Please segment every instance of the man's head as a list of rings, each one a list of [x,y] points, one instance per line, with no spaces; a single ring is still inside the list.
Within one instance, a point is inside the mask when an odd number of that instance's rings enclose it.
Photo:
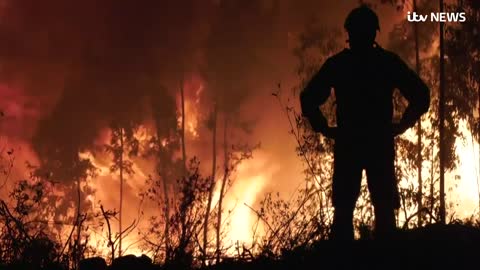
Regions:
[[[378,17],[374,11],[368,7],[364,5],[359,7],[352,10],[347,17],[344,25],[345,29],[348,33],[349,39],[348,41],[352,49],[367,49],[372,47],[375,41],[376,35],[377,30],[379,30],[379,21]]]

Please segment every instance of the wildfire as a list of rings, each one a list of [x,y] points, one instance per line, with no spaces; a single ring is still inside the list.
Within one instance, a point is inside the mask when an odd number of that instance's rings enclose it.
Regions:
[[[270,180],[274,172],[279,169],[271,166],[273,162],[267,159],[262,152],[256,151],[254,159],[242,162],[237,169],[232,184],[227,190],[223,203],[223,216],[222,223],[226,225],[224,230],[226,234],[223,245],[231,247],[229,252],[233,252],[235,243],[251,244],[253,240],[253,226],[255,222],[255,213],[248,207],[254,207],[264,187]],[[88,159],[97,170],[96,178],[89,180],[89,184],[95,189],[95,195],[89,195],[88,199],[96,209],[99,202],[107,209],[118,209],[119,199],[117,191],[119,187],[118,174],[110,171],[113,156],[88,150],[78,154],[81,159]],[[129,193],[128,198],[124,200],[124,213],[125,225],[137,218],[136,214],[141,210],[146,216],[157,214],[154,209],[137,209],[141,199],[139,194],[142,189],[148,174],[154,172],[154,166],[136,159],[127,159],[132,162],[135,174],[127,177],[125,183],[128,187]],[[111,249],[108,245],[106,229],[93,233],[90,241],[96,244],[99,253],[103,256],[108,256]],[[123,239],[126,254],[138,254],[144,253],[139,244],[138,229]],[[196,106],[185,106],[188,108],[186,117],[190,122],[192,127],[196,127],[198,117],[193,113]],[[108,143],[112,134],[107,130],[103,130],[96,141],[100,145]],[[147,140],[149,136],[147,127],[141,126],[134,135],[140,140]],[[214,206],[218,203],[220,184],[217,185],[213,201]],[[112,228],[115,232],[119,229],[117,219],[111,221]],[[148,217],[139,224],[138,228],[143,228],[148,227]],[[192,137],[198,136],[198,132],[194,129],[189,131]],[[203,86],[199,86],[195,95],[198,96],[202,92]],[[199,103],[198,97],[195,102],[185,102],[190,105]],[[168,140],[164,139],[161,145],[166,146]]]
[[[88,150],[79,153],[79,157],[83,159],[88,159],[96,169],[96,177],[88,180],[89,184],[96,192],[87,196],[87,200],[91,202],[93,207],[92,211],[98,211],[101,204],[105,209],[114,210],[118,210],[119,206],[119,177],[118,173],[112,173],[110,168],[113,161],[113,157],[102,152],[96,153]],[[125,154],[124,159],[132,162],[133,175],[126,175],[124,179],[124,189],[128,191],[124,196],[123,216],[124,220],[124,228],[134,222],[138,222],[141,218],[140,211],[141,199],[139,194],[142,190],[148,175],[147,171],[152,169],[152,165],[144,162],[142,163],[130,158]],[[101,256],[108,257],[111,249],[108,245],[108,233],[107,228],[103,227],[101,231],[95,231],[90,237],[90,242]],[[138,237],[138,228],[122,238],[122,253],[127,254],[141,255],[146,253],[140,248]],[[146,126],[140,126],[136,131],[134,135],[140,142],[148,139],[148,130]],[[111,132],[105,131],[100,133],[100,137],[96,141],[97,144],[103,145],[110,141]],[[114,236],[118,231],[118,219],[115,218],[110,221]]]
[[[228,224],[225,243],[230,246],[229,252],[234,252],[235,244],[240,244],[252,245],[254,234],[258,237],[261,233],[262,227],[255,230],[256,214],[251,210],[261,197],[263,193],[265,186],[272,180],[273,173],[278,169],[269,165],[269,161],[259,150],[255,159],[245,161],[239,165],[233,184],[226,196],[224,211],[229,213],[230,215],[225,214],[224,217]],[[219,192],[219,186],[214,197],[214,202],[218,202]]]
[[[464,139],[457,138],[456,145],[456,152],[460,160],[458,168],[456,173],[454,173],[452,178],[459,181],[450,181],[450,187],[455,191],[453,197],[456,199],[458,204],[457,208],[458,214],[461,218],[470,217],[474,212],[479,210],[479,182],[479,155],[480,151],[478,143],[473,140],[471,132],[469,132],[464,121],[460,121],[460,132],[464,135]]]
[[[474,212],[478,211],[480,197],[479,182],[480,177],[479,172],[479,144],[473,140],[471,132],[467,128],[465,121],[461,120],[459,124],[459,131],[465,137],[456,139],[455,146],[455,151],[459,159],[457,168],[452,171],[445,174],[446,202],[449,208],[450,214],[453,214],[455,218],[466,218],[471,217]],[[424,180],[429,178],[433,164],[428,159],[432,157],[424,157],[423,161],[422,176]],[[406,189],[411,182],[415,188],[418,188],[418,183],[416,180],[416,172],[405,179],[402,179],[398,185]],[[403,136],[407,139],[415,142],[417,138],[414,129],[409,129]],[[431,124],[423,120],[422,125],[425,128],[431,128]],[[410,209],[408,214],[413,214],[416,210]],[[424,138],[423,144],[429,144]],[[400,222],[404,222],[402,216]],[[438,182],[435,188],[438,189]]]
[[[223,212],[222,222],[225,235],[223,242],[223,247],[229,247],[228,253],[233,254],[236,244],[252,244],[254,236],[261,236],[263,228],[256,226],[257,218],[255,213],[250,207],[255,208],[262,197],[267,186],[275,182],[274,176],[281,168],[275,165],[277,160],[263,151],[256,150],[253,155],[253,159],[247,160],[241,163],[232,177],[233,181],[227,189],[222,208]],[[472,138],[472,134],[467,130],[465,122],[460,122],[460,130],[465,136],[464,140],[457,138],[456,151],[460,159],[457,170],[447,175],[446,180],[448,200],[458,204],[448,210],[455,211],[456,216],[462,218],[470,216],[478,208],[479,198],[479,146]],[[125,176],[125,194],[123,210],[123,226],[127,226],[135,220],[141,219],[139,224],[137,228],[123,239],[124,254],[140,255],[145,252],[141,246],[141,240],[137,233],[142,229],[148,226],[149,218],[141,218],[139,212],[144,212],[145,217],[152,216],[158,214],[158,208],[149,208],[141,205],[142,199],[139,193],[145,189],[145,181],[151,174],[155,174],[155,161],[138,158],[129,158],[126,154],[125,159],[131,162],[134,174]],[[96,176],[92,179],[88,179],[84,184],[92,188],[95,192],[87,195],[86,200],[90,202],[94,210],[98,210],[100,203],[105,209],[118,210],[119,206],[119,174],[111,171],[113,158],[110,154],[97,150],[110,142],[112,134],[109,128],[101,129],[97,138],[94,142],[94,148],[77,153],[81,159],[88,159],[96,169]],[[204,85],[201,81],[187,81],[184,86],[186,94],[185,105],[185,129],[190,140],[196,140],[200,138],[199,124],[201,117],[200,106]],[[98,230],[92,229],[89,241],[97,250],[99,255],[107,257],[112,249],[108,246],[107,237],[107,230],[103,228]],[[150,131],[147,125],[142,125],[136,131],[134,135],[141,142],[148,141],[151,136]],[[213,205],[218,205],[220,187],[217,183],[213,201]],[[118,219],[111,219],[112,233],[118,233]],[[404,136],[415,142],[415,133],[412,128]],[[431,164],[425,160],[424,165],[424,173],[428,171]],[[162,146],[166,147],[169,140],[165,138],[160,140]],[[69,234],[69,228],[64,228],[62,238]],[[295,177],[299,181],[303,181],[303,177],[300,172]],[[409,177],[409,182],[415,183],[415,177]],[[423,127],[428,127],[428,123],[423,123]],[[27,154],[34,157],[33,151]],[[405,180],[399,185],[406,185]],[[182,119],[178,118],[180,126]],[[298,186],[292,183],[292,188]],[[24,152],[29,150],[26,146]],[[292,148],[292,156],[295,154]],[[93,209],[83,209],[88,211]],[[36,158],[27,158],[31,160]]]
[[[204,90],[204,85],[200,78],[193,78],[193,79],[184,83],[183,88],[186,94],[193,92],[193,96],[189,98],[187,96],[184,101],[185,117],[185,128],[186,132],[194,138],[199,138],[198,127],[200,115],[200,106],[201,96]],[[182,114],[177,118],[178,127],[182,128]]]
[[[242,244],[251,245],[255,237],[261,236],[262,230],[261,226],[256,228],[256,216],[250,207],[254,207],[268,184],[273,182],[273,174],[280,169],[271,165],[275,163],[260,151],[255,151],[254,159],[242,162],[237,169],[232,184],[227,190],[222,206],[223,212],[222,224],[226,224],[224,228],[225,238],[222,245],[229,247],[228,253],[233,254],[236,244]],[[464,140],[457,139],[456,146],[456,151],[460,159],[458,169],[446,176],[447,199],[458,204],[449,210],[456,211],[455,216],[462,218],[468,217],[478,208],[479,196],[479,188],[478,184],[479,174],[478,165],[479,146],[473,139],[464,122],[460,122],[460,129],[464,136]],[[118,204],[118,196],[114,195],[118,187],[118,176],[110,172],[111,157],[96,155],[90,151],[79,153],[80,158],[89,159],[98,170],[97,178],[92,180],[92,186],[98,191],[87,198],[93,203],[100,201],[112,209],[116,209]],[[131,159],[135,174],[126,181],[131,191],[125,211],[129,220],[133,220],[138,212],[137,203],[141,200],[138,194],[144,184],[149,172],[153,170],[153,166],[146,168],[144,163]],[[185,100],[186,124],[188,133],[194,138],[199,138],[197,128],[199,115],[198,108],[203,85],[201,83],[195,91],[195,100]],[[125,252],[138,255],[144,252],[139,245],[139,240],[136,231],[124,239]],[[110,250],[105,241],[107,232],[103,231],[92,235],[92,242],[105,243],[98,246],[101,253],[106,256]],[[147,127],[142,126],[134,135],[141,140],[146,140],[149,136]],[[220,185],[217,183],[212,205],[218,205]],[[403,137],[415,141],[416,135],[414,130],[410,129]],[[109,141],[110,132],[105,131],[97,143],[101,142],[105,143]],[[431,164],[425,159],[423,172],[429,171]],[[404,180],[400,182],[400,186],[405,186],[414,178],[410,177],[408,181]],[[153,209],[145,209],[147,215],[155,213]],[[116,231],[118,223],[113,221],[112,228]],[[429,123],[424,122],[423,127],[429,127]],[[163,140],[162,145],[166,146],[167,140]],[[300,174],[297,179],[303,179]],[[413,181],[414,186],[418,184]],[[408,211],[413,213],[414,209]]]

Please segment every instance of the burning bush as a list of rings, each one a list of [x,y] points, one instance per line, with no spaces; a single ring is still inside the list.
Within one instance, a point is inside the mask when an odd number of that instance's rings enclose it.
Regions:
[[[55,262],[65,268],[68,266],[65,261],[61,253],[61,247],[60,243],[54,240],[49,226],[38,219],[38,214],[42,205],[42,200],[45,196],[45,187],[43,183],[39,182],[32,183],[26,180],[18,182],[18,183],[10,194],[11,203],[9,205],[5,200],[0,200],[0,218],[3,224],[0,233],[0,260],[5,263],[16,265],[28,268],[43,269],[49,268]]]
[[[160,191],[164,187],[159,181],[155,182],[150,182],[151,186],[146,194],[151,199],[159,203],[157,205],[164,205],[160,208],[163,213],[161,215],[152,217],[149,229],[144,238],[148,246],[154,253],[155,260],[161,262],[168,264],[191,266],[195,255],[198,255],[198,243],[203,226],[203,221],[205,213],[205,205],[208,195],[209,179],[201,176],[199,172],[199,161],[195,158],[190,161],[187,177],[178,178],[175,188],[175,200],[171,200],[168,214],[163,212],[167,210],[165,206],[165,199]],[[168,222],[163,218],[168,215]]]

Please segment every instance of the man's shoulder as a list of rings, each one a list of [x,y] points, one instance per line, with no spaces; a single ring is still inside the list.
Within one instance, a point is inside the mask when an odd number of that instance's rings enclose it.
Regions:
[[[348,48],[347,50],[346,48],[341,51],[327,58],[326,62],[329,63],[336,63],[344,61],[348,59],[350,53]]]
[[[400,64],[404,63],[404,62],[399,55],[392,51],[379,47],[377,48],[376,49],[378,54],[383,61],[389,62],[395,64]]]
[[[397,54],[395,52],[387,50],[379,46],[374,49],[374,52],[371,56],[369,62],[374,63],[378,65],[395,69],[402,68],[407,66],[406,62]],[[327,58],[324,65],[327,69],[342,69],[350,66],[353,61],[354,55],[350,49],[346,48],[341,51]]]
[[[345,49],[332,55],[326,58],[326,59],[323,65],[323,69],[328,70],[334,72],[345,67],[346,64],[347,66],[350,60],[349,57],[349,49]]]
[[[347,62],[351,60],[352,54],[351,50],[347,48],[345,48],[339,52],[327,58],[325,62],[334,63],[339,63],[347,61]],[[400,56],[392,51],[387,50],[381,47],[376,47],[375,49],[375,53],[377,57],[383,60],[388,61],[398,61],[403,62]]]

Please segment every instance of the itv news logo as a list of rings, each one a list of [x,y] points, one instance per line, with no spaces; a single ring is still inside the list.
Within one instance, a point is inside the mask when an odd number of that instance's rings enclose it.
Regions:
[[[464,22],[466,21],[466,17],[465,12],[433,12],[429,14],[431,15],[426,14],[426,15],[417,14],[416,12],[408,12],[407,15],[407,20],[410,22],[427,22],[425,21],[429,20],[432,22]]]

